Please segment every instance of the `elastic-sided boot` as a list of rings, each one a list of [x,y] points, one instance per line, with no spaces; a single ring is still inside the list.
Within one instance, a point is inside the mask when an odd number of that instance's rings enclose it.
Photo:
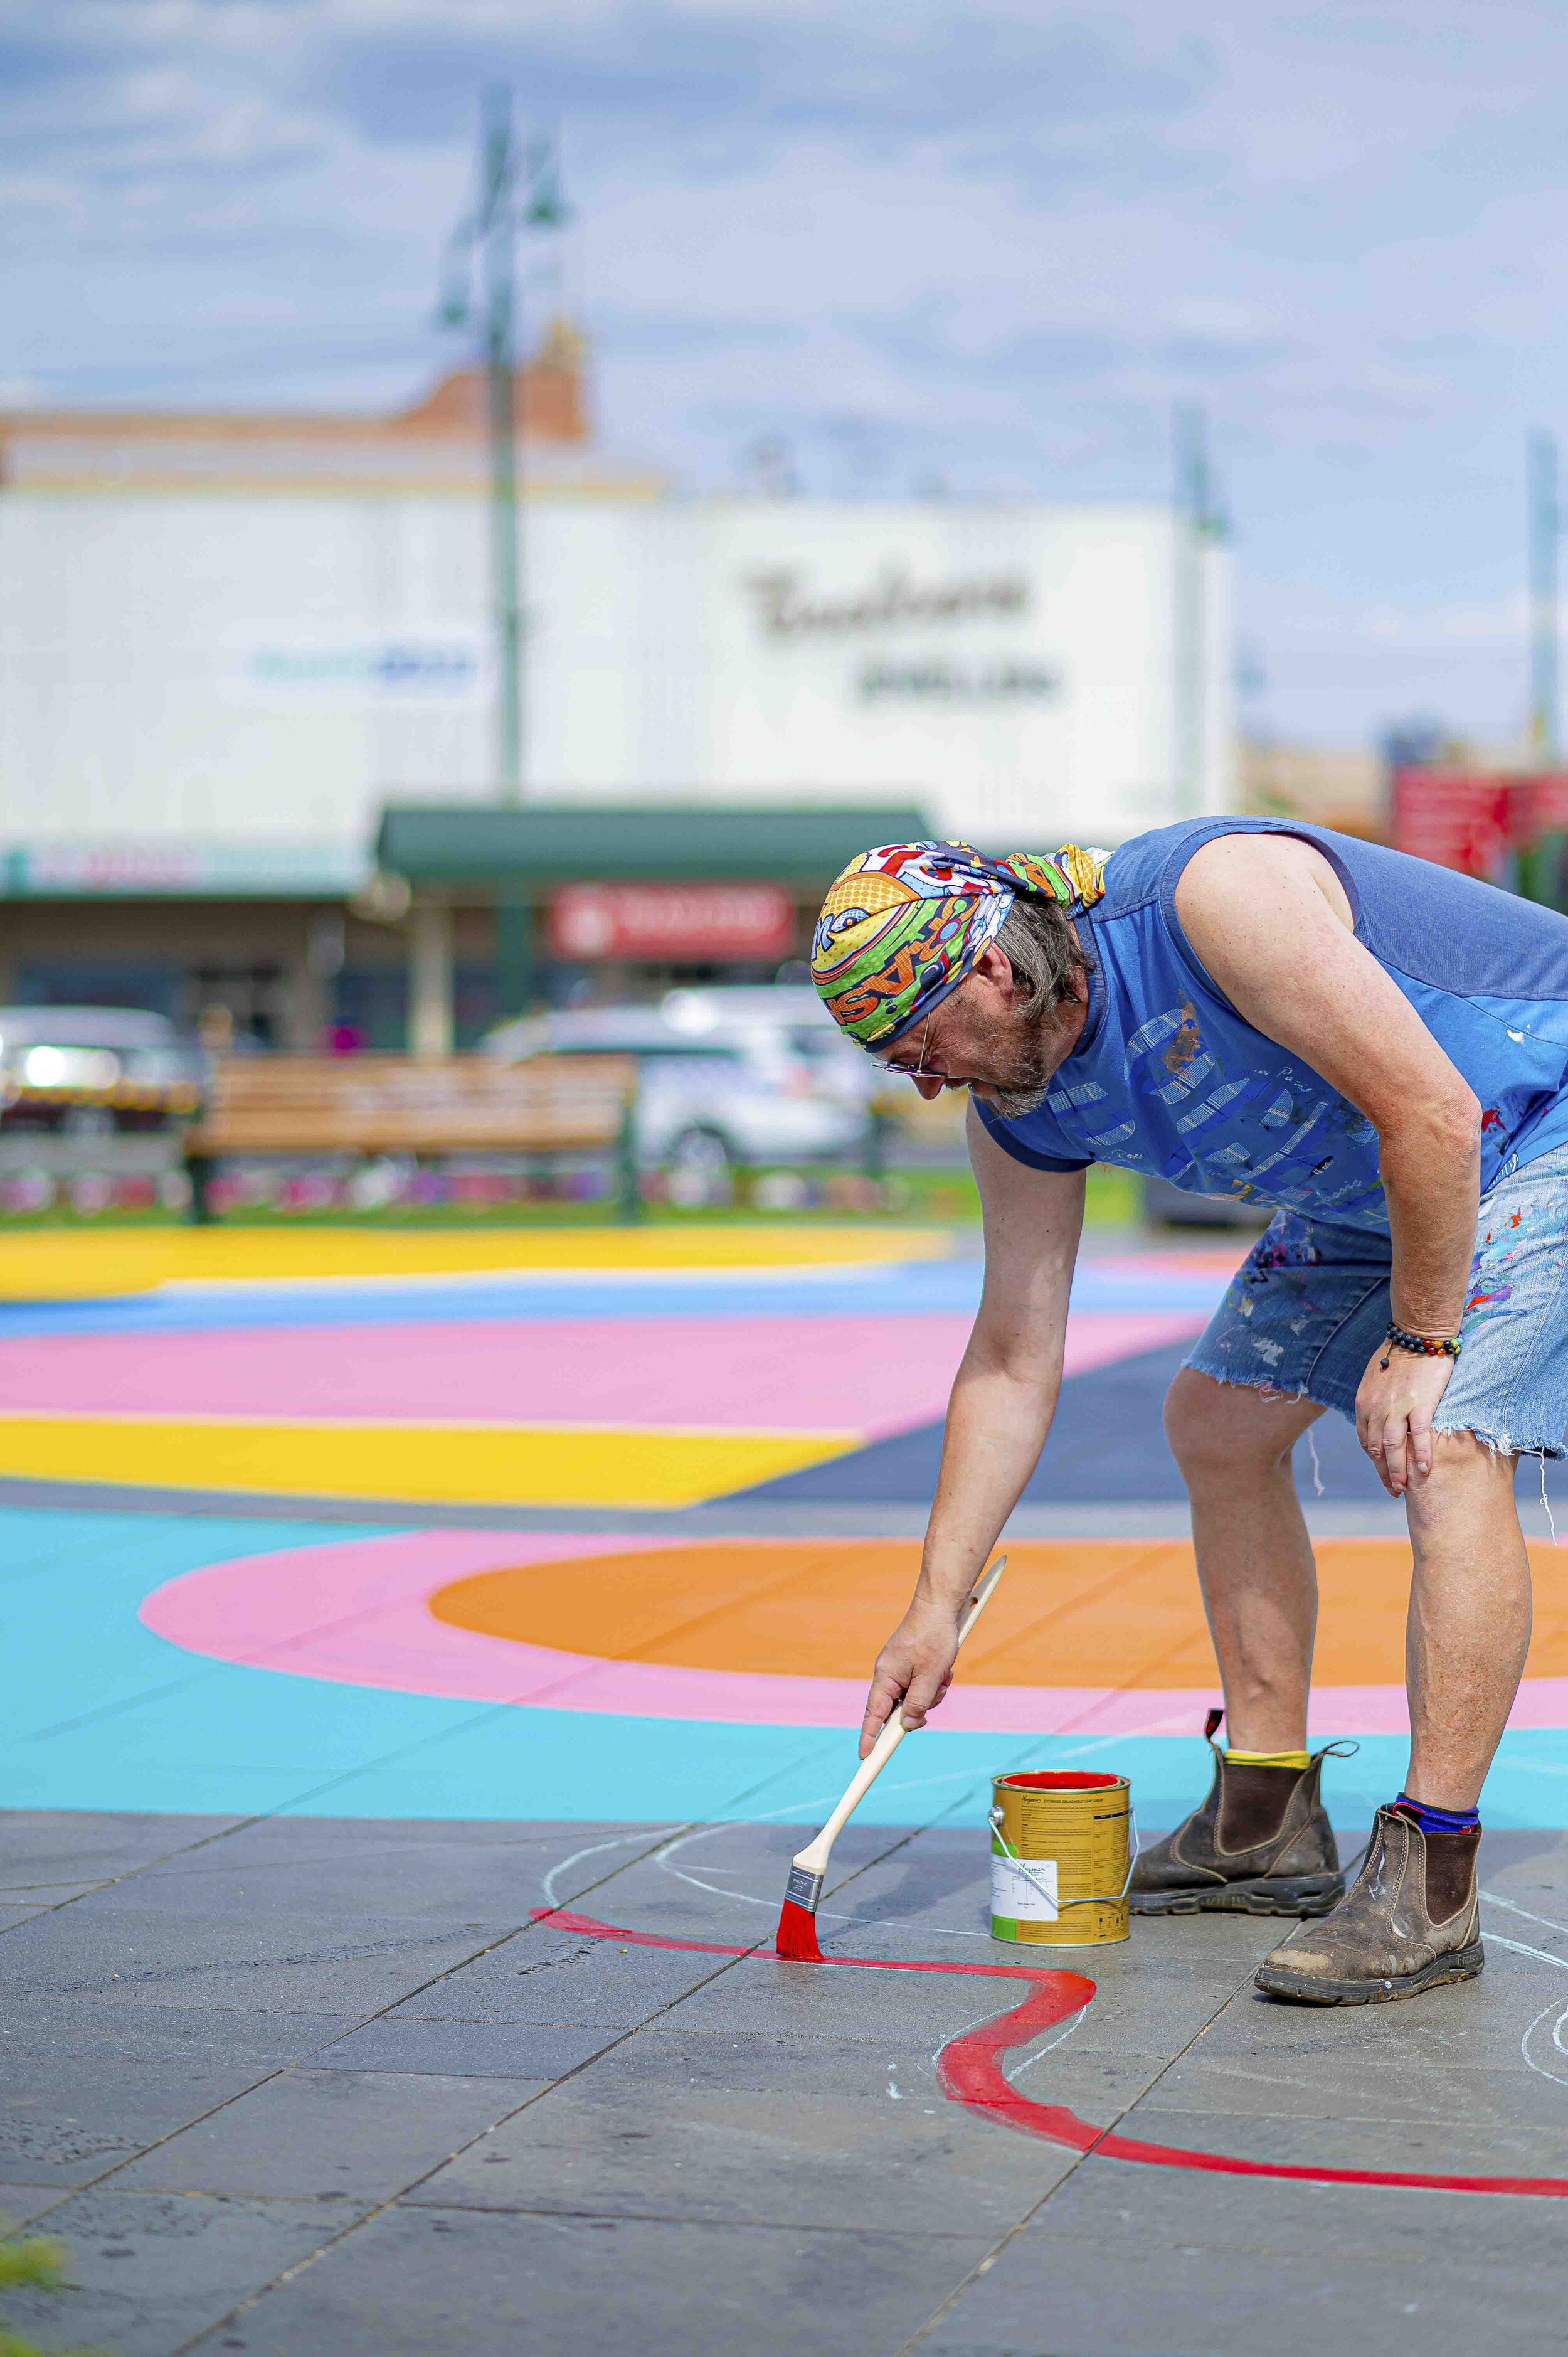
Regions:
[[[1427,1833],[1399,1809],[1380,1808],[1362,1870],[1346,1899],[1301,1945],[1284,1945],[1272,1952],[1256,1975],[1256,1986],[1265,1993],[1314,2004],[1360,2004],[1402,1999],[1437,1986],[1474,1977],[1483,1970],[1484,1952],[1479,1935],[1477,1878],[1477,1833]]]
[[[1167,1839],[1139,1853],[1127,1892],[1132,1911],[1145,1915],[1185,1915],[1206,1910],[1310,1916],[1326,1914],[1343,1898],[1345,1888],[1335,1836],[1318,1792],[1325,1752],[1316,1753],[1305,1770],[1231,1761],[1212,1739],[1221,1715],[1216,1710],[1205,1729],[1216,1760],[1213,1781],[1205,1802]]]

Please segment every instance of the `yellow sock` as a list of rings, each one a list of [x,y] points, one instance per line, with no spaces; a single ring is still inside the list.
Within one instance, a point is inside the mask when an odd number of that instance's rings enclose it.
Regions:
[[[1225,1756],[1228,1760],[1239,1764],[1287,1768],[1304,1771],[1311,1763],[1311,1754],[1305,1750],[1279,1751],[1271,1753],[1254,1752],[1228,1748]]]

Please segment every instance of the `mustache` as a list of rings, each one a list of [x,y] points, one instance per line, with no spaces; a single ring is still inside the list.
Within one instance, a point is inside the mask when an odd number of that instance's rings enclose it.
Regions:
[[[993,1085],[987,1101],[991,1108],[1005,1120],[1016,1120],[1038,1109],[1045,1103],[1048,1091],[1048,1082],[1033,1088],[1003,1089]]]

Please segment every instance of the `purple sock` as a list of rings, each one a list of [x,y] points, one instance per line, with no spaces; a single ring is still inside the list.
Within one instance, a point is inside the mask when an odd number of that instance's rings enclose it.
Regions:
[[[1393,1806],[1411,1818],[1426,1833],[1477,1833],[1480,1828],[1478,1810],[1456,1811],[1444,1810],[1416,1801],[1402,1791]]]

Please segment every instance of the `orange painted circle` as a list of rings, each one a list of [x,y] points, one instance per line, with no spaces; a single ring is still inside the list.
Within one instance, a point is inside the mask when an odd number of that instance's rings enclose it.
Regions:
[[[733,1541],[632,1550],[493,1570],[448,1584],[429,1600],[438,1620],[475,1632],[584,1655],[694,1669],[821,1677],[863,1677],[908,1603],[920,1559],[918,1541]],[[981,1685],[1187,1688],[1214,1682],[1216,1672],[1189,1543],[1085,1540],[1008,1542],[1008,1573],[965,1655],[965,1682]],[[1402,1684],[1411,1554],[1402,1541],[1326,1540],[1316,1546],[1321,1598],[1315,1677],[1319,1685]],[[1535,1632],[1527,1675],[1568,1676],[1568,1553],[1541,1543],[1530,1547],[1536,1594]]]

